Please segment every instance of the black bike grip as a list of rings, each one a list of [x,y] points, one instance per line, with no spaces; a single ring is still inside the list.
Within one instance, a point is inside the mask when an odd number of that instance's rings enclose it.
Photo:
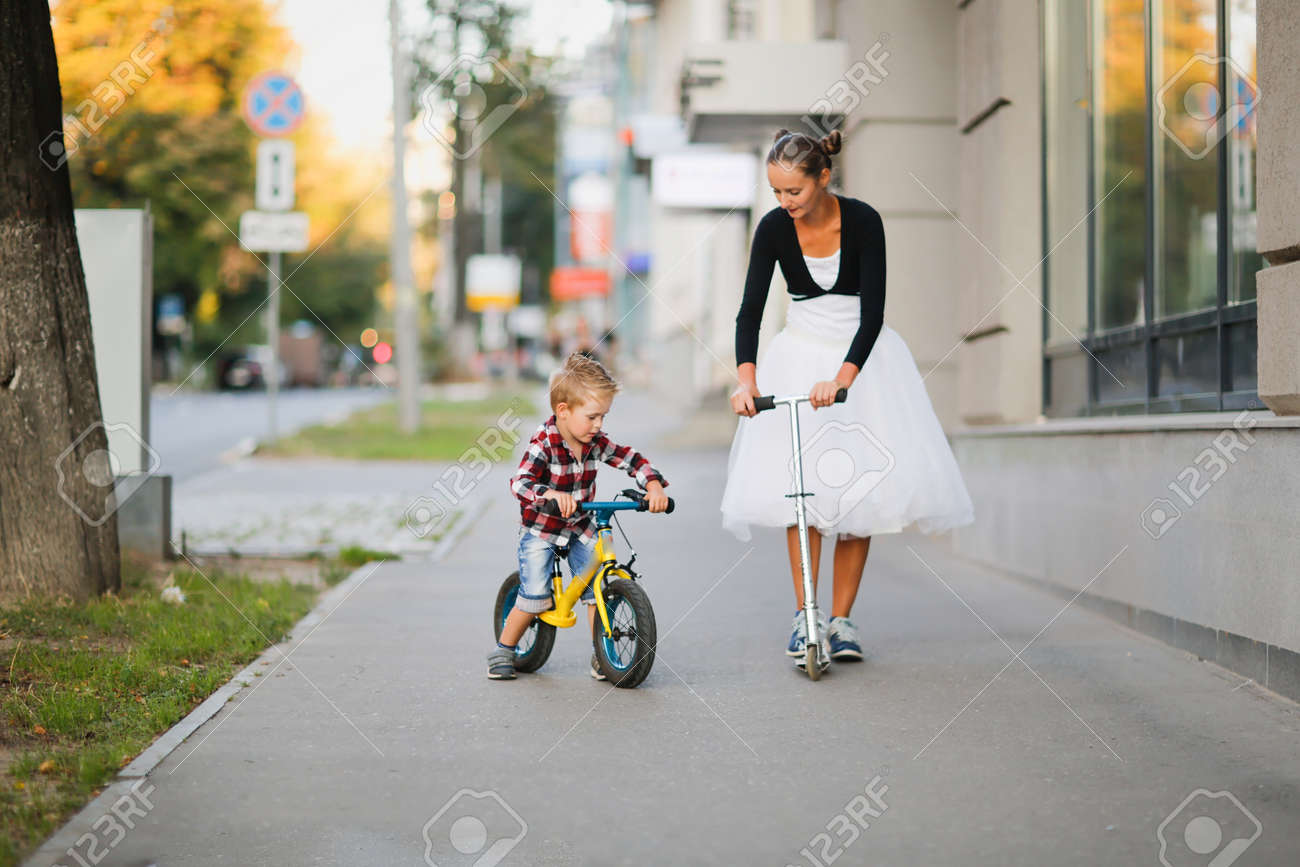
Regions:
[[[755,397],[753,401],[756,412],[773,409],[775,405],[775,396],[770,395]]]
[[[649,511],[648,500],[642,499],[638,504],[637,511]],[[672,513],[675,507],[675,502],[673,498],[669,497],[665,513]]]
[[[848,392],[846,388],[841,388],[837,390],[835,397],[835,403],[842,403],[846,401]]]

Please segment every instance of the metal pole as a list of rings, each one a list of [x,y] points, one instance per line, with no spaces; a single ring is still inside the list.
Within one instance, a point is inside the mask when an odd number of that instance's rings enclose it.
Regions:
[[[266,331],[270,354],[269,369],[263,372],[267,390],[269,418],[268,434],[270,442],[278,439],[277,402],[279,386],[279,339],[280,297],[278,291],[280,285],[281,263],[282,252],[271,252],[270,257],[270,272],[268,280],[268,304],[266,312]]]
[[[413,277],[410,259],[410,234],[407,216],[407,202],[404,175],[404,130],[410,115],[410,95],[408,89],[405,58],[400,45],[400,18],[397,0],[390,0],[389,8],[393,87],[393,176],[392,181],[393,221],[390,252],[390,271],[396,299],[395,346],[399,383],[399,418],[402,431],[412,434],[419,426],[418,388],[420,371],[419,336]]]
[[[808,641],[811,644],[819,640],[816,614],[815,591],[813,587],[809,549],[807,537],[808,531],[804,499],[805,494],[802,467],[801,444],[797,401],[792,401],[788,404],[790,411],[790,423],[792,440],[794,447],[795,502],[799,534],[800,554],[804,600],[804,610],[806,618]]]

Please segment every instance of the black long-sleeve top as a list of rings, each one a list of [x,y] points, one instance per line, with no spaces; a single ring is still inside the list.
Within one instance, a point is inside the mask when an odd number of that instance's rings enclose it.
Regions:
[[[760,326],[775,263],[779,263],[794,303],[825,294],[859,295],[861,299],[860,324],[844,360],[862,368],[883,326],[886,273],[885,240],[882,219],[874,208],[860,200],[835,194],[840,204],[841,226],[840,268],[836,281],[828,291],[814,281],[803,258],[793,220],[781,207],[774,208],[761,219],[755,231],[741,305],[736,320],[735,352],[738,365],[756,361]]]

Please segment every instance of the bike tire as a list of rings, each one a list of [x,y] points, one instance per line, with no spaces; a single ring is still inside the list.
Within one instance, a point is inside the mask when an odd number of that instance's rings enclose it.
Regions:
[[[556,635],[556,627],[535,618],[521,638],[517,646],[515,659],[515,671],[528,673],[536,671],[542,667],[549,657],[553,649]],[[493,621],[494,636],[499,641],[506,618],[514,606],[520,584],[518,571],[510,574],[502,584],[497,596],[494,608]]]
[[[630,579],[618,578],[605,584],[603,590],[605,602],[615,636],[611,638],[605,636],[601,620],[597,616],[593,629],[593,641],[597,665],[611,685],[621,688],[634,688],[644,681],[653,666],[657,641],[657,629],[653,610],[648,596],[641,586]]]

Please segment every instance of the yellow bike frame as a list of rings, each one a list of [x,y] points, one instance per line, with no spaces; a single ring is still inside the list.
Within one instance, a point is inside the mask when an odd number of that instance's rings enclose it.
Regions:
[[[567,587],[563,587],[563,576],[557,572],[553,577],[554,608],[538,615],[542,621],[560,628],[567,628],[575,625],[578,618],[574,609],[586,587],[594,581],[593,591],[597,611],[606,637],[613,636],[602,590],[610,573],[617,572],[623,573],[622,577],[629,577],[619,565],[615,554],[611,528],[606,526],[597,530],[596,551],[590,567],[581,575],[572,577]],[[582,544],[575,539],[571,544]]]

